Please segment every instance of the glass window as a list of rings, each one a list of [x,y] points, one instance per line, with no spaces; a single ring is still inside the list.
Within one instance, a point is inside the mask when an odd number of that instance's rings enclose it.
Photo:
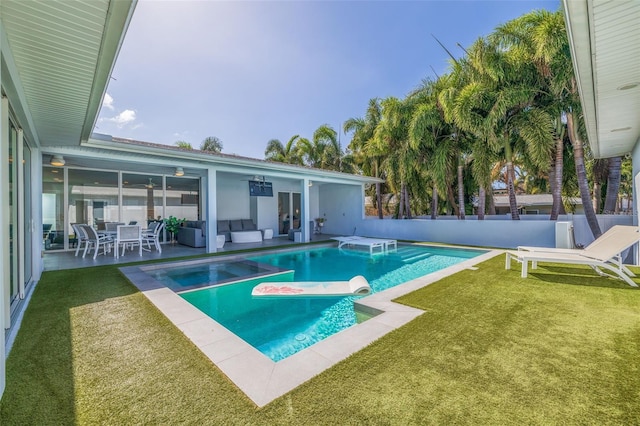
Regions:
[[[44,249],[47,250],[64,249],[64,168],[43,166],[43,173],[42,216]]]
[[[167,187],[166,194],[166,217],[174,216],[180,219],[184,218],[188,220],[198,220],[200,217],[200,180],[192,178],[166,177],[166,183]]]
[[[69,226],[76,223],[93,225],[98,229],[104,229],[105,222],[119,222],[118,183],[118,172],[113,172],[90,170],[68,169],[68,215],[69,229],[73,229]]]
[[[123,214],[122,222],[127,223],[135,222],[141,225],[146,226],[148,222],[162,217],[163,201],[162,195],[163,191],[162,184],[162,177],[157,175],[136,174],[130,173],[122,173],[122,192]]]
[[[19,289],[17,276],[19,253],[18,241],[17,222],[18,207],[17,204],[17,186],[18,182],[17,177],[17,168],[15,162],[17,150],[17,131],[13,124],[14,123],[10,123],[8,152],[9,164],[8,163],[9,179],[8,183],[9,189],[9,238],[10,242],[9,247],[9,269],[10,301],[13,302],[18,296]]]
[[[32,192],[31,185],[32,187],[31,177],[32,173],[31,168],[31,151],[26,141],[24,137],[23,144],[23,180],[22,184],[24,189],[23,195],[24,199],[24,212],[21,213],[24,219],[23,223],[25,239],[24,240],[24,279],[25,289],[32,277],[32,264],[33,266],[32,251],[31,224],[32,218],[32,205],[31,200]]]

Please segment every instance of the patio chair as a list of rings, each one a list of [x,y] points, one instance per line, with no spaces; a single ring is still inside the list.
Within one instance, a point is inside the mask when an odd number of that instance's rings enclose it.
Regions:
[[[76,236],[77,241],[75,255],[77,257],[80,249],[83,243],[84,243],[86,247],[87,241],[87,236],[84,230],[83,228],[82,230],[81,224],[71,224],[73,230]]]
[[[610,228],[597,239],[592,242],[586,247],[582,249],[568,248],[552,248],[528,246],[518,246],[518,251],[546,252],[555,253],[582,254],[587,254],[593,251],[597,251],[601,247],[605,247],[612,240],[623,238],[627,235],[633,235],[633,231],[637,228],[634,226],[630,226],[616,225]],[[631,271],[620,262],[625,273],[630,276],[635,276]],[[532,269],[536,269],[536,262],[532,262]]]
[[[599,275],[621,279],[631,286],[637,287],[637,285],[630,277],[635,276],[629,269],[622,264],[622,253],[640,240],[640,231],[638,227],[617,225],[615,229],[607,232],[583,250],[575,249],[554,249],[538,247],[523,247],[518,251],[506,251],[505,269],[510,269],[512,258],[522,264],[521,274],[522,278],[527,278],[528,262],[532,261],[532,269],[537,268],[537,262],[561,263],[586,265],[592,267]],[[604,272],[602,269],[612,272],[612,274]]]
[[[117,231],[117,227],[121,225],[125,225],[125,223],[119,222],[109,222],[105,223],[105,229],[103,229],[107,232],[115,232]]]
[[[99,250],[101,245],[103,248],[103,254],[105,254],[110,250],[113,240],[109,236],[105,235],[98,235],[97,231],[92,227],[86,224],[82,224],[78,226],[83,230],[86,238],[85,248],[83,254],[83,259],[91,248],[95,248],[93,259],[95,260],[97,256]]]
[[[122,255],[124,255],[125,249],[128,247],[132,249],[137,245],[139,250],[139,255],[142,256],[142,230],[140,225],[121,225],[117,227],[116,238],[114,242],[114,257],[118,258],[120,257],[119,250],[122,246]]]
[[[152,222],[150,227],[142,233],[142,241],[146,244],[149,252],[151,248],[150,244],[153,243],[159,253],[162,253],[160,242],[160,234],[164,226],[164,222]]]

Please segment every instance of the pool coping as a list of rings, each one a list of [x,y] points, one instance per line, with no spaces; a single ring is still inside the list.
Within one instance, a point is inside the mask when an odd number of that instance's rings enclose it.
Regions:
[[[426,311],[393,302],[397,298],[458,272],[469,268],[501,253],[501,250],[489,250],[483,254],[361,299],[354,302],[365,311],[382,311],[378,315],[333,335],[279,362],[275,362],[189,303],[172,290],[166,287],[147,274],[143,269],[176,263],[182,264],[202,261],[176,261],[159,264],[132,266],[119,268],[125,276],[237,386],[259,407],[264,406],[394,330],[406,324]],[[206,261],[225,261],[247,257],[248,253],[234,255],[211,257]],[[273,253],[300,250],[299,248],[268,251]],[[441,244],[433,247],[448,247]]]

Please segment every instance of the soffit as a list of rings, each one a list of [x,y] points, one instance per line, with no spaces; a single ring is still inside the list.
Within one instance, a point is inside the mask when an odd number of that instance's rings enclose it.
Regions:
[[[135,4],[132,0],[113,1],[109,0],[93,0],[89,2],[69,1],[1,0],[0,5],[0,14],[26,103],[41,145],[50,146],[79,145],[82,139],[88,138],[94,124],[110,73]]]
[[[578,79],[580,92],[590,144],[596,158],[604,158],[622,155],[630,152],[640,137],[640,24],[640,2],[636,0],[563,0],[575,71]],[[634,87],[626,90],[619,90],[629,84],[638,84]]]

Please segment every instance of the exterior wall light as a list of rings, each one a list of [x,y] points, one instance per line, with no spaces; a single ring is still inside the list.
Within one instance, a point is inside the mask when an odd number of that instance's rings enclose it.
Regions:
[[[184,171],[182,167],[176,167],[174,174],[174,175],[179,177],[184,175]]]

